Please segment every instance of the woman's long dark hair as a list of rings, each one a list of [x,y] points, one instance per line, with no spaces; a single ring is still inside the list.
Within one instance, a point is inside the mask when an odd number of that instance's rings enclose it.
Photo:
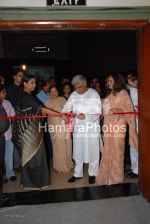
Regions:
[[[113,88],[114,93],[112,94],[116,95],[117,92],[119,92],[124,89],[126,90],[126,83],[124,78],[122,74],[113,72],[114,73],[108,73],[106,76],[106,80],[110,77],[112,77],[114,81],[114,90]],[[112,90],[108,88],[107,89],[107,95],[108,95],[110,94]]]
[[[28,82],[29,80],[33,78],[35,79],[37,78],[33,75],[29,74],[26,73],[23,77],[21,81],[21,86],[20,86],[23,91],[24,86],[24,82]]]

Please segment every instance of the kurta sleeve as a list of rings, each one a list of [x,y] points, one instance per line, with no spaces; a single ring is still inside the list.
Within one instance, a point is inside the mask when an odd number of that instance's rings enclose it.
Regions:
[[[134,146],[136,149],[137,151],[138,149],[138,137],[136,129],[135,116],[134,114],[126,114],[125,116],[124,114],[127,124],[128,122],[129,128],[129,142],[130,146]],[[120,109],[124,112],[134,112],[134,109],[133,104],[129,95],[127,91],[123,90],[122,90],[120,94]]]
[[[64,113],[68,113],[72,111],[73,109],[72,95],[70,95],[70,96],[63,107],[62,111],[60,112]]]

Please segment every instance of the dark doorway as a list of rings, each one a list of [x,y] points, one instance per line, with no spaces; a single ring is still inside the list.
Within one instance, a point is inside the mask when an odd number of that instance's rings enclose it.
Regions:
[[[7,80],[9,83],[12,72],[13,66],[19,66],[24,63],[28,66],[50,66],[54,67],[55,75],[58,80],[64,76],[71,77],[76,74],[84,74],[90,78],[97,75],[101,80],[107,72],[116,71],[125,73],[128,71],[137,71],[137,39],[135,30],[123,31],[95,31],[87,30],[85,31],[51,31],[29,32],[1,33],[0,52],[0,64],[1,62],[0,72],[5,74]],[[44,47],[48,49],[44,52],[34,51],[34,47]]]
[[[133,68],[138,70],[140,84],[139,95],[139,101],[141,113],[139,115],[139,149],[140,147],[139,160],[140,178],[139,180],[141,191],[144,197],[150,200],[149,188],[150,184],[149,177],[149,160],[150,156],[149,151],[149,126],[150,120],[148,115],[150,111],[149,104],[146,102],[149,98],[149,62],[150,46],[149,42],[150,34],[149,21],[147,20],[98,20],[94,21],[90,20],[65,21],[60,21],[2,21],[0,25],[1,33],[12,34],[18,34],[18,29],[20,34],[23,34],[28,32],[27,30],[33,31],[33,28],[36,33],[43,32],[43,30],[50,32],[57,32],[61,31],[62,33],[70,30],[73,32],[90,32],[95,32],[100,31],[101,33],[106,32],[122,32],[128,33],[133,32],[135,36],[137,35],[137,63],[134,64]],[[7,78],[11,73],[11,59],[6,62],[6,58],[1,56],[1,72],[5,73],[7,65],[9,68],[6,74]],[[18,59],[18,64],[20,63],[20,59]],[[134,47],[136,44],[136,42],[134,42]],[[134,63],[136,60],[136,58],[134,58]],[[25,60],[21,60],[21,64],[22,62]]]
[[[123,73],[125,76],[128,71],[137,72],[137,34],[135,30],[119,30],[93,31],[89,30],[83,31],[76,30],[78,31],[45,31],[27,32],[1,33],[0,58],[1,67],[0,68],[0,72],[5,75],[8,85],[11,81],[11,78],[14,66],[20,67],[23,64],[27,65],[27,68],[33,67],[41,67],[41,69],[45,67],[54,67],[54,73],[49,75],[54,75],[58,82],[64,77],[70,78],[74,75],[79,74],[84,74],[90,79],[95,76],[99,78],[103,82],[106,73],[113,71],[117,71]],[[39,52],[34,49],[38,48],[45,47],[45,52]],[[65,182],[70,175],[65,176],[60,180]],[[60,178],[60,176],[55,175],[51,178]],[[85,181],[81,186],[88,186]],[[21,191],[16,186],[16,190]],[[63,188],[62,184],[59,188]]]

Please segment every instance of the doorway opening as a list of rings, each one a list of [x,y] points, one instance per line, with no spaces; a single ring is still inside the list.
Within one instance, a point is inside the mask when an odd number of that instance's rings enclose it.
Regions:
[[[54,30],[52,31],[22,31],[10,33],[11,32],[1,32],[1,47],[0,56],[1,72],[4,76],[8,85],[12,82],[11,78],[14,68],[22,65],[26,65],[28,71],[28,69],[40,78],[54,77],[59,86],[61,79],[66,78],[71,79],[74,75],[81,74],[85,75],[89,81],[89,85],[92,78],[97,76],[103,88],[105,84],[105,75],[110,72],[116,71],[122,73],[125,77],[129,71],[137,74],[137,30],[71,30],[73,31],[65,30],[58,31]],[[83,180],[75,184],[68,184],[67,179],[74,173],[72,172],[65,174],[54,172],[51,162],[52,178],[52,184],[48,190],[57,189],[85,187],[89,186],[88,181],[87,166],[85,166],[85,174]],[[12,183],[8,182],[4,187],[4,192],[20,192],[24,191],[20,186],[20,172],[17,176],[17,181]],[[36,47],[45,47],[45,52],[41,52],[35,51]],[[126,178],[125,182],[133,181]],[[129,146],[125,147],[129,152]],[[128,152],[125,156],[129,157]],[[133,180],[137,182],[137,179]]]

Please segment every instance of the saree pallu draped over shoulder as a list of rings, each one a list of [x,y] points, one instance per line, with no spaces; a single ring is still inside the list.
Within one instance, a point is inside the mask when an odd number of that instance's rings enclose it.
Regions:
[[[22,167],[21,184],[24,188],[35,189],[45,187],[49,185],[50,183],[50,175],[48,169],[46,160],[46,156],[43,141],[43,132],[39,130],[40,119],[32,118],[24,118],[22,119],[17,120],[14,124],[13,141],[16,145],[17,149],[18,148],[21,155],[22,161]],[[31,116],[40,115],[41,107],[40,103],[32,96],[28,96],[28,107],[24,105],[26,101],[21,100],[22,104],[18,102],[17,115],[20,116]]]

